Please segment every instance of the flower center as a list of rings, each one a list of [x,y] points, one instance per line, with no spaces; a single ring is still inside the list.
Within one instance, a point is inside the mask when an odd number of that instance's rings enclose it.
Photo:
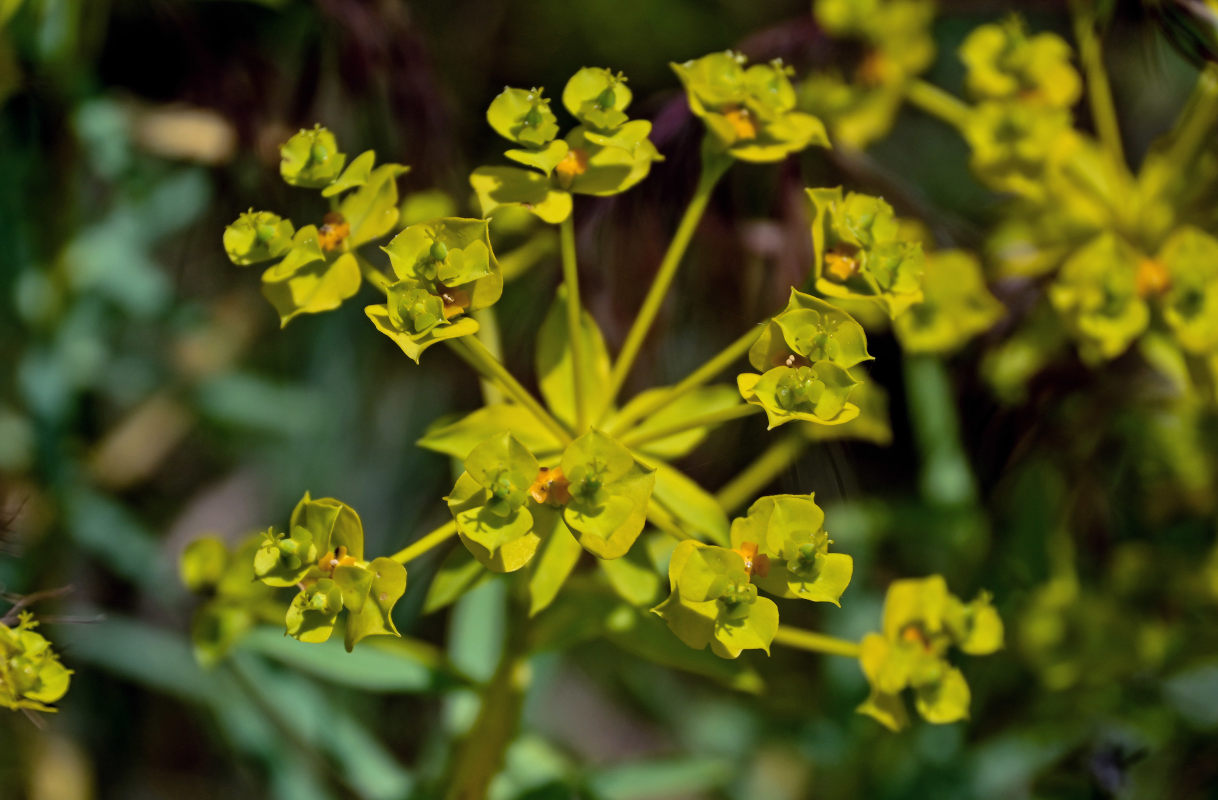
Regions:
[[[541,467],[536,479],[529,489],[529,494],[537,504],[565,505],[571,498],[569,484],[559,467],[551,468]]]
[[[589,158],[588,152],[580,148],[572,148],[562,160],[556,165],[555,170],[559,177],[559,181],[564,188],[569,188],[575,177],[585,174],[588,168]]]
[[[323,251],[330,252],[338,248],[350,234],[350,226],[341,215],[336,212],[330,212],[325,215],[322,226],[318,229],[318,242]]]
[[[1161,294],[1170,287],[1170,276],[1164,264],[1156,259],[1145,258],[1138,265],[1135,282],[1138,295],[1144,298],[1153,295]]]
[[[736,107],[725,111],[723,115],[731,125],[737,137],[743,140],[757,139],[758,130],[750,112],[744,108]]]

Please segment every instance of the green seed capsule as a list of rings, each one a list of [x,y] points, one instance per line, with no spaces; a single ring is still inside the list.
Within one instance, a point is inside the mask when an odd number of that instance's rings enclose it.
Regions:
[[[448,254],[448,249],[446,245],[439,241],[435,241],[430,248],[430,255],[433,260],[438,261],[444,261]]]
[[[616,94],[611,86],[600,93],[595,100],[597,106],[603,110],[609,109],[614,107],[616,102]]]

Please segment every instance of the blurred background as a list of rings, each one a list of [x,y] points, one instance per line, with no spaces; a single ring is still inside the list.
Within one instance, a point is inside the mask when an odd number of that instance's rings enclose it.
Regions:
[[[835,57],[805,2],[738,0],[538,0],[522,3],[361,0],[25,0],[0,31],[0,584],[7,598],[64,588],[34,606],[75,677],[57,715],[0,714],[0,797],[57,800],[93,798],[404,798],[419,793],[472,711],[464,677],[485,677],[503,640],[503,586],[490,581],[441,614],[422,615],[433,559],[414,565],[397,626],[415,639],[407,658],[303,647],[270,628],[252,633],[221,666],[199,667],[188,634],[196,601],[178,583],[176,559],[187,542],[209,532],[234,541],[285,518],[303,491],[342,498],[362,513],[372,552],[392,552],[444,521],[449,460],[413,445],[435,418],[479,406],[478,384],[446,352],[430,351],[418,368],[371,328],[357,304],[279,328],[254,272],[232,267],[219,244],[222,228],[250,206],[308,219],[315,199],[278,179],[278,145],[299,127],[326,124],[352,154],[366,149],[412,167],[401,183],[407,206],[476,215],[466,177],[476,165],[501,161],[484,109],[504,85],[560,87],[582,65],[624,70],[664,160],[636,190],[610,199],[581,198],[576,209],[584,296],[614,349],[622,340],[696,178],[700,134],[668,63],[731,47],[759,60],[781,55],[801,70]],[[961,597],[988,588],[1008,625],[1004,652],[963,664],[973,692],[971,722],[890,733],[853,710],[868,692],[856,661],[780,650],[695,676],[648,662],[599,639],[537,656],[522,728],[493,796],[505,798],[1218,798],[1218,558],[1214,558],[1217,431],[1213,412],[1148,401],[1146,367],[1127,358],[1093,371],[1068,354],[1002,400],[979,377],[979,359],[1011,330],[1008,320],[935,369],[918,371],[889,335],[872,336],[873,378],[887,391],[891,420],[862,440],[813,441],[770,489],[817,493],[837,549],[855,556],[855,579],[838,610],[796,609],[791,622],[851,638],[877,627],[885,587],[894,578],[941,572]],[[889,135],[864,153],[812,151],[780,165],[738,166],[719,189],[628,391],[678,378],[780,304],[811,257],[802,187],[833,184],[882,195],[956,246],[979,248],[1002,203],[968,173],[966,144],[936,119],[905,109]],[[1197,70],[1166,47],[1147,17],[1118,13],[1104,40],[1126,146],[1134,164],[1185,103]],[[974,26],[1020,10],[1033,30],[1071,30],[1060,2],[942,2],[933,30],[938,53],[927,79],[960,93],[959,43]],[[510,286],[500,306],[505,361],[530,382],[534,332],[560,276],[552,242],[541,239],[534,265]],[[679,466],[714,491],[767,445],[756,424],[721,429]],[[1014,318],[1028,312],[1027,286],[994,287]]]

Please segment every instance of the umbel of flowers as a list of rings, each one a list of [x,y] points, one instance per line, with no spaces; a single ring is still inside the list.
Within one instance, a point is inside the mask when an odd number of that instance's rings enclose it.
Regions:
[[[37,631],[38,623],[30,612],[22,611],[13,627],[0,623],[0,705],[13,710],[24,709],[33,711],[52,712],[57,710],[51,705],[61,699],[68,690],[72,671],[63,666],[48,640]]]

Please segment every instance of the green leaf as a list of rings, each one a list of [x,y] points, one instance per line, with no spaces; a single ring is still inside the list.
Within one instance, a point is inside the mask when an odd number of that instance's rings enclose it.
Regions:
[[[633,606],[641,608],[649,608],[659,600],[664,581],[641,547],[634,547],[622,558],[607,560],[599,560],[598,563],[615,592],[624,600]]]
[[[967,719],[971,699],[969,687],[962,673],[957,668],[950,668],[939,682],[918,687],[915,691],[915,705],[920,715],[929,722],[936,724],[945,724]]]
[[[779,626],[779,612],[776,604],[767,598],[759,597],[750,605],[747,617],[740,619],[721,621],[716,625],[711,650],[717,655],[724,658],[737,658],[744,649],[760,649],[769,654],[769,648]]]
[[[525,566],[535,553],[541,540],[533,530],[533,516],[525,504],[505,516],[497,514],[485,507],[490,494],[468,473],[462,473],[446,501],[457,523],[460,538],[475,558],[488,568],[498,572],[512,572]]]
[[[569,145],[563,140],[555,140],[538,149],[509,149],[503,154],[509,159],[541,171],[548,177],[559,163],[568,155]]]
[[[357,190],[343,198],[338,211],[351,227],[347,242],[348,247],[353,249],[389,233],[397,223],[399,215],[396,179],[408,170],[405,166],[397,164],[384,164],[372,171],[363,185]]]
[[[426,615],[444,608],[455,602],[467,592],[491,577],[492,573],[486,570],[465,547],[455,547],[445,557],[441,563],[425,597],[423,610]]]
[[[291,185],[308,188],[320,188],[328,185],[338,176],[346,162],[346,155],[339,151],[335,136],[327,129],[317,125],[311,130],[303,129],[289,139],[280,149],[281,158],[280,171],[284,180]]]
[[[899,694],[884,693],[873,690],[867,699],[855,710],[876,720],[892,731],[899,731],[909,726],[908,713]]]
[[[364,606],[370,592],[373,580],[373,572],[367,567],[357,563],[334,566],[332,578],[342,593],[344,607],[351,613],[358,613]]]
[[[306,528],[312,535],[313,541],[320,553],[332,552],[337,553],[339,547],[345,548],[346,555],[362,561],[364,538],[362,523],[357,512],[345,503],[333,498],[313,498],[307,491],[293,510],[290,521],[290,527],[293,531],[298,527]]]
[[[650,432],[672,426],[683,421],[727,409],[738,404],[740,395],[732,386],[720,384],[698,388],[684,394],[632,427],[633,435],[644,436]],[[643,453],[667,460],[679,458],[689,453],[704,440],[710,429],[704,427],[683,432],[649,442],[639,448]],[[668,391],[668,386],[644,391],[632,398],[615,416],[625,416],[633,413],[633,407],[649,403],[659,394]],[[605,427],[613,428],[613,418],[609,419]]]
[[[375,635],[400,636],[391,617],[393,606],[404,593],[407,585],[407,573],[404,566],[389,558],[382,557],[372,560],[367,569],[371,574],[370,588],[366,601],[360,609],[349,611],[346,629],[345,646],[348,652],[365,637]]]
[[[530,452],[540,455],[555,453],[560,449],[560,444],[549,429],[542,425],[533,414],[517,404],[500,403],[486,406],[454,420],[450,417],[442,418],[431,424],[416,444],[420,447],[452,456],[463,461],[474,447],[496,435],[509,432]]]
[[[479,167],[470,174],[470,184],[478,198],[483,216],[489,216],[500,206],[516,206],[523,207],[547,223],[559,224],[570,216],[572,209],[572,199],[570,193],[553,187],[547,177],[538,173],[511,167]]]
[[[536,529],[542,539],[538,556],[530,562],[528,578],[529,615],[534,616],[550,605],[575,567],[583,551],[580,545],[563,522],[560,513],[556,510],[539,505],[534,512]]]
[[[302,642],[313,643],[324,642],[330,637],[337,617],[342,608],[341,589],[331,580],[323,577],[311,586],[300,591],[293,600],[286,614],[286,629],[288,634]]]
[[[694,481],[679,470],[661,462],[647,465],[655,469],[655,481],[652,498],[681,524],[682,528],[714,543],[724,545],[728,543],[729,522],[722,508],[714,498]]]
[[[566,312],[566,286],[560,286],[538,333],[536,357],[536,367],[541,393],[551,413],[561,421],[570,425],[575,423],[574,374],[571,357],[571,336],[568,328]],[[581,325],[584,383],[587,389],[607,385],[610,370],[609,357],[602,335],[593,318],[585,311],[581,311]]]
[[[375,163],[375,152],[370,150],[363,153],[348,164],[340,176],[331,184],[322,190],[322,196],[328,198],[362,186],[368,182]]]

